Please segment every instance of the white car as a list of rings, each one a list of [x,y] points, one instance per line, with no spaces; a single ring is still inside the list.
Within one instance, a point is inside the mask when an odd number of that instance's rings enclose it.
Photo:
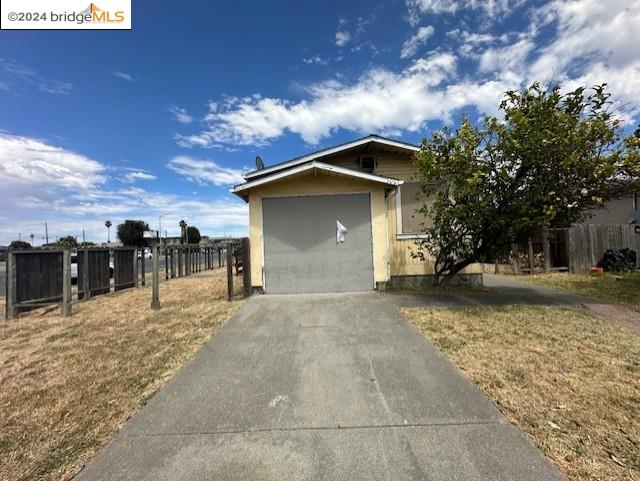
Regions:
[[[77,253],[71,253],[71,278],[73,283],[77,282],[78,274]],[[114,272],[114,262],[111,257],[109,260],[109,274],[110,278],[113,278]]]
[[[138,250],[138,259],[143,259],[141,258],[148,259],[152,259],[153,256],[151,250],[146,248],[143,250]]]

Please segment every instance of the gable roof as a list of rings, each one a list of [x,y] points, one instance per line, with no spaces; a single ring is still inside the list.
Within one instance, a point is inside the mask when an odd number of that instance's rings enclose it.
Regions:
[[[371,134],[365,137],[327,148],[285,161],[273,165],[259,170],[254,170],[243,175],[249,182],[249,180],[301,164],[356,147],[371,143],[389,146],[413,152],[417,152],[421,149],[415,145]]]
[[[395,187],[405,183],[401,180],[392,178],[368,173],[324,163],[315,161],[311,161],[288,169],[278,171],[266,176],[237,185],[231,189],[232,193],[244,198],[245,191],[255,187],[276,181],[280,179],[315,169],[342,175],[380,183]]]

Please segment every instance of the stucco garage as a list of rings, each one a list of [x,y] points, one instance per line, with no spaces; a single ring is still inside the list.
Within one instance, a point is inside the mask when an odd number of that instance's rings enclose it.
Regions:
[[[374,284],[370,195],[365,193],[262,198],[264,249],[265,293],[341,292],[373,290]],[[337,242],[337,221],[348,229],[342,242]]]

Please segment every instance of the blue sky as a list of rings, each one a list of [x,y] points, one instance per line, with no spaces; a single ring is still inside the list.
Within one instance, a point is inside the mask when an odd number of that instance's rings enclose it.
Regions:
[[[52,238],[70,234],[96,241],[106,241],[105,220],[143,219],[157,229],[159,214],[169,235],[176,234],[182,217],[208,235],[239,235],[247,233],[247,206],[227,191],[260,155],[269,164],[373,132],[416,143],[433,130],[458,121],[462,115],[495,114],[504,90],[522,87],[534,80],[561,82],[566,87],[608,82],[621,113],[632,124],[639,116],[640,71],[640,0],[559,0],[548,2],[529,0],[401,0],[386,2],[202,2],[179,13],[174,2],[133,0],[133,30],[127,31],[0,31],[0,245],[34,233],[36,244],[43,242],[45,220]]]

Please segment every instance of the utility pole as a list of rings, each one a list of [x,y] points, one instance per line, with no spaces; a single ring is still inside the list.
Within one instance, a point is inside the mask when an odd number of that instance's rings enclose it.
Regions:
[[[83,227],[82,231],[83,245],[86,241],[85,236],[85,230]]]
[[[45,235],[46,243],[48,246],[49,242],[48,233],[48,228],[46,220],[45,222]]]

